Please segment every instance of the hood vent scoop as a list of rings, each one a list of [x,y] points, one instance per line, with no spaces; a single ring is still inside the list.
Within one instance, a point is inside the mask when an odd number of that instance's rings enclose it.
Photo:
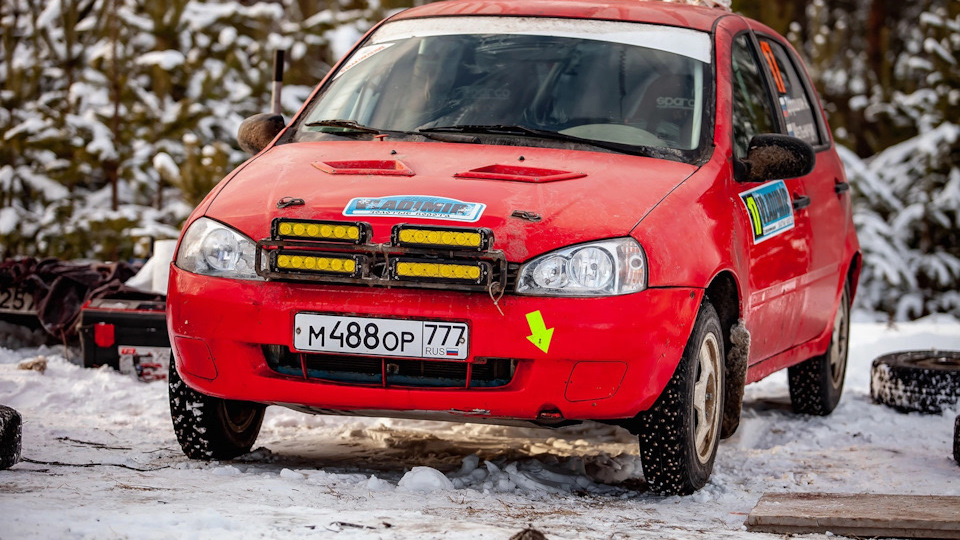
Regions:
[[[402,162],[398,160],[347,160],[345,161],[318,161],[312,162],[313,166],[318,169],[329,174],[340,175],[371,175],[394,176],[414,176],[415,172]]]
[[[585,177],[586,173],[580,173],[548,169],[528,167],[524,166],[496,164],[459,173],[454,176],[459,178],[499,180],[541,183],[573,179]]]

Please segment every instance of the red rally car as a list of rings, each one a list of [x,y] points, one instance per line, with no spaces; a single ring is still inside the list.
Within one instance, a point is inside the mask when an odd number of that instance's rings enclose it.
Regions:
[[[846,364],[850,305],[857,285],[861,254],[852,221],[849,188],[816,93],[796,53],[786,41],[764,25],[720,9],[631,0],[452,0],[403,11],[373,28],[325,78],[289,125],[276,115],[256,115],[241,126],[240,145],[257,154],[220,182],[187,221],[169,277],[168,322],[175,360],[168,379],[173,424],[184,453],[195,459],[231,458],[251,449],[268,404],[309,412],[554,426],[587,419],[621,424],[638,436],[645,479],[657,493],[690,493],[708,482],[719,440],[732,435],[739,422],[744,385],[788,367],[791,400],[798,413],[827,415],[840,399]]]

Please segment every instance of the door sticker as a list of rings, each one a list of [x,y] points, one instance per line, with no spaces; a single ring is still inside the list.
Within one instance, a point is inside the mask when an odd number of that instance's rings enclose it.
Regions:
[[[777,180],[740,193],[740,197],[745,206],[751,225],[755,245],[759,243],[793,228],[795,223],[790,195],[783,181]]]
[[[342,212],[344,216],[356,217],[361,216],[394,217],[432,219],[466,222],[474,222],[479,219],[485,208],[485,204],[480,203],[468,202],[442,197],[411,195],[394,196],[373,198],[355,198],[350,201]]]

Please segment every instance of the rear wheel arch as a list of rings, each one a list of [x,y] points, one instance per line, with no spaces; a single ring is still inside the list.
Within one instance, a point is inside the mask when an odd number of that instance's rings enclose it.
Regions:
[[[848,292],[851,300],[855,297],[862,267],[862,253],[858,251],[853,254],[848,267],[846,278],[846,283],[849,288]]]

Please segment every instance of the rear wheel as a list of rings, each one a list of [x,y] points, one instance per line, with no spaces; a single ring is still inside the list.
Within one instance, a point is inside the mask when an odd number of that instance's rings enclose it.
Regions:
[[[705,485],[712,471],[720,435],[720,424],[723,407],[724,367],[724,340],[718,316],[713,306],[705,300],[700,309],[689,341],[674,375],[651,409],[640,414],[631,427],[638,435],[644,476],[651,490],[664,494],[683,495],[692,493]]]
[[[264,417],[265,406],[255,403],[222,399],[202,394],[188,387],[180,377],[176,369],[175,361],[171,360],[169,371],[168,387],[171,415],[175,433],[184,453],[192,459],[210,460],[215,459],[230,459],[249,452],[256,440]]]
[[[850,300],[848,287],[844,286],[840,304],[835,315],[829,349],[825,354],[807,360],[788,369],[789,388],[792,406],[796,413],[823,416],[829,415],[835,408],[841,398],[847,362],[849,335],[849,316]]]

